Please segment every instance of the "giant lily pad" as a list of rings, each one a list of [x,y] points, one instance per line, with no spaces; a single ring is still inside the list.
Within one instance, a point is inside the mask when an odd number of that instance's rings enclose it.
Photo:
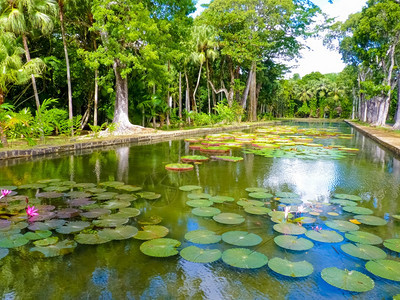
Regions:
[[[186,202],[186,205],[197,208],[202,207],[208,207],[214,204],[212,203],[214,202],[207,200],[197,199],[199,200],[190,200]]]
[[[269,262],[267,256],[261,253],[244,248],[233,248],[224,251],[222,255],[222,259],[225,263],[234,267],[246,269],[251,269],[260,268],[264,266]]]
[[[249,193],[249,197],[257,199],[263,199],[272,198],[273,196],[272,194],[263,192],[251,192],[253,193]]]
[[[71,221],[64,224],[64,225],[56,229],[57,232],[60,233],[65,234],[69,234],[81,231],[91,225],[91,223],[83,221]]]
[[[120,226],[112,229],[110,228],[106,228],[98,232],[98,235],[104,238],[112,240],[122,240],[130,238],[134,236],[138,233],[138,229],[137,228],[133,226],[128,225],[126,226]]]
[[[163,226],[159,225],[147,225],[142,227],[142,230],[138,231],[138,233],[133,237],[136,239],[142,240],[146,240],[157,239],[165,237],[169,232],[169,229]]]
[[[0,247],[3,248],[14,248],[22,246],[28,243],[29,241],[29,239],[28,239],[21,234],[15,234],[8,237],[0,239]]]
[[[31,252],[41,253],[41,256],[48,257],[53,257],[65,255],[71,253],[75,249],[77,245],[75,241],[66,239],[55,244],[53,244],[46,246],[37,246],[33,248],[31,248]]]
[[[186,163],[189,162],[204,162],[209,160],[209,158],[205,156],[197,155],[191,155],[189,156],[182,156],[181,158],[182,162]]]
[[[356,231],[360,228],[357,225],[347,221],[339,220],[335,220],[331,221],[328,221],[324,224],[330,228],[343,232],[352,231]]]
[[[358,215],[354,216],[354,219],[358,220],[360,223],[373,226],[383,226],[387,224],[387,221],[384,219],[379,217],[368,215]]]
[[[212,218],[218,223],[231,225],[240,224],[244,222],[245,220],[246,219],[242,216],[238,214],[232,213],[223,213],[216,215]]]
[[[207,230],[194,230],[185,234],[185,239],[193,243],[200,244],[212,244],[217,243],[221,241],[221,236],[216,234],[215,232]]]
[[[275,272],[282,275],[292,277],[304,277],[308,276],[312,274],[314,270],[313,266],[308,262],[307,261],[293,262],[286,259],[283,259],[277,257],[270,259],[268,262],[268,267]]]
[[[338,243],[342,241],[343,241],[343,236],[342,236],[335,231],[325,230],[315,231],[317,230],[310,230],[305,233],[307,237],[311,239],[319,242],[328,243]]]
[[[81,232],[75,236],[75,241],[79,243],[80,244],[87,244],[91,245],[100,244],[106,243],[112,240],[109,236],[103,235],[99,235],[98,232],[90,233],[83,233]]]
[[[395,281],[400,281],[400,262],[391,260],[386,260],[385,259],[381,260],[371,261],[367,262],[365,266],[368,271],[377,276],[387,279]]]
[[[345,236],[347,239],[356,243],[374,245],[381,244],[383,240],[378,236],[375,235],[368,232],[360,231],[352,231],[346,233]]]
[[[332,267],[323,269],[321,273],[321,277],[329,284],[338,288],[349,291],[354,292],[365,292],[374,289],[374,281],[368,276],[364,274],[354,270],[350,271],[346,270],[342,270],[335,267]]]
[[[385,259],[386,257],[386,253],[381,249],[375,246],[362,244],[357,244],[347,243],[342,245],[341,244],[341,249],[346,253],[354,257],[355,257],[366,260],[374,260]]]
[[[233,197],[225,196],[214,196],[208,199],[209,200],[215,203],[234,202],[234,198]]]
[[[373,214],[373,211],[370,209],[362,207],[354,206],[345,206],[347,207],[343,207],[342,209],[347,212],[356,214],[361,215],[369,215]]]
[[[141,244],[140,249],[140,251],[146,255],[154,257],[166,257],[173,256],[177,254],[178,254],[178,250],[176,248],[180,246],[181,244],[178,240],[166,238],[159,238],[153,240],[147,241]]]
[[[189,192],[196,190],[201,190],[202,188],[201,186],[193,185],[187,185],[179,187],[179,190]]]
[[[244,208],[245,212],[250,213],[248,214],[259,215],[263,215],[267,214],[272,210],[266,207],[254,206],[245,206]]]
[[[297,225],[292,223],[278,223],[273,226],[273,229],[278,232],[284,234],[296,235],[300,235],[306,233],[307,230],[302,226]]]
[[[387,249],[400,253],[400,239],[386,239],[383,244]]]
[[[176,163],[172,164],[167,164],[165,167],[166,170],[178,172],[189,171],[193,170],[194,166],[190,164]]]
[[[230,231],[223,234],[222,235],[222,240],[227,243],[233,245],[241,247],[248,247],[255,246],[261,243],[262,242],[262,238],[254,233],[250,233],[245,231]]]
[[[215,156],[212,158],[219,160],[231,162],[235,162],[242,161],[243,159],[243,157],[226,156]]]
[[[361,201],[362,199],[361,197],[356,195],[342,194],[334,194],[334,198],[341,199],[349,200],[354,201]]]
[[[220,259],[222,255],[220,250],[216,249],[205,249],[199,248],[195,246],[190,246],[181,250],[180,253],[181,257],[185,259],[186,260],[197,263],[210,263],[216,261]]]
[[[288,235],[280,235],[274,238],[274,242],[279,246],[286,249],[297,251],[305,251],[310,249],[314,246],[313,242],[309,241],[308,239],[302,238],[296,236]]]
[[[204,217],[212,217],[221,213],[221,212],[218,208],[210,207],[199,207],[192,209],[192,213],[197,216]]]

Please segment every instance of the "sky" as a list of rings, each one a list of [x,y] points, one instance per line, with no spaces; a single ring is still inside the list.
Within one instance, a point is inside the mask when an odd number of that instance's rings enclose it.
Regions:
[[[322,39],[307,39],[306,44],[310,49],[303,49],[300,53],[302,57],[297,60],[292,66],[292,71],[289,77],[293,74],[298,73],[301,77],[312,72],[321,72],[322,74],[333,73],[337,73],[342,71],[345,65],[341,60],[340,54],[336,51],[331,51],[324,47],[323,44]],[[332,4],[327,1],[329,0],[314,0],[313,2],[317,5],[327,14],[331,17],[335,17],[337,21],[345,21],[350,14],[361,11],[362,7],[366,5],[366,0],[333,0]],[[203,9],[200,4],[209,3],[209,0],[199,0],[196,6],[197,10],[194,16],[198,15]]]

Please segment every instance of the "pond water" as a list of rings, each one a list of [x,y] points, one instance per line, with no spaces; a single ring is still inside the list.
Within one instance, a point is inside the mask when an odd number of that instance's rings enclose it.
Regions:
[[[0,164],[0,186],[18,186],[47,179],[99,184],[108,181],[120,181],[130,185],[142,187],[144,191],[159,193],[162,197],[155,200],[137,199],[130,205],[140,210],[141,214],[128,223],[140,229],[139,220],[159,215],[162,219],[161,225],[170,229],[166,238],[176,239],[182,243],[178,250],[194,245],[183,238],[187,232],[199,229],[206,229],[220,234],[233,230],[247,231],[259,235],[263,240],[259,245],[248,248],[266,255],[269,259],[277,257],[295,261],[307,261],[313,265],[314,273],[304,278],[285,277],[274,272],[267,266],[250,270],[233,267],[220,260],[206,264],[189,262],[178,255],[164,258],[147,257],[139,248],[143,241],[132,238],[98,245],[78,245],[72,254],[48,258],[39,258],[31,253],[32,242],[24,246],[10,249],[9,254],[0,260],[0,295],[5,299],[235,299],[389,299],[400,292],[400,282],[381,278],[372,274],[365,269],[365,261],[346,254],[341,250],[341,245],[350,242],[345,239],[339,243],[325,243],[315,242],[313,247],[306,251],[291,251],[277,246],[273,239],[280,234],[273,229],[274,223],[268,215],[255,215],[247,213],[235,201],[212,205],[224,212],[241,214],[246,220],[238,225],[226,225],[215,222],[212,218],[198,217],[192,213],[192,208],[186,204],[188,192],[179,190],[180,185],[201,185],[203,193],[232,197],[237,201],[241,198],[249,198],[246,188],[253,187],[266,188],[269,193],[290,192],[298,194],[300,200],[314,205],[316,224],[303,224],[310,231],[315,225],[328,229],[324,223],[328,220],[350,220],[354,215],[343,211],[339,205],[326,205],[335,193],[357,195],[362,198],[361,206],[373,210],[373,215],[383,218],[389,222],[384,226],[359,225],[361,230],[378,235],[383,239],[400,238],[400,221],[392,218],[391,214],[400,214],[400,160],[344,123],[290,123],[300,127],[332,128],[346,134],[354,133],[350,139],[319,139],[313,142],[325,144],[337,144],[361,149],[356,154],[339,159],[327,158],[308,159],[280,157],[266,157],[245,152],[241,149],[232,150],[232,155],[244,157],[244,161],[232,162],[212,160],[195,166],[193,171],[179,173],[165,170],[165,164],[178,162],[181,156],[200,153],[189,149],[189,143],[180,140],[147,145],[125,146],[107,151],[94,151],[90,154],[68,155],[57,158],[14,163],[10,162]],[[321,277],[321,271],[329,266],[362,272],[374,280],[375,286],[372,290],[362,293],[349,292],[329,285]],[[196,245],[203,248],[225,250],[236,247],[221,241],[210,245]],[[269,199],[264,206],[272,209],[283,210],[278,201]],[[387,259],[400,261],[399,254],[377,245],[387,253]],[[34,199],[37,190],[15,190]],[[53,200],[49,199],[41,202],[51,205]],[[108,187],[107,191],[122,192]],[[73,240],[74,235],[66,235]]]

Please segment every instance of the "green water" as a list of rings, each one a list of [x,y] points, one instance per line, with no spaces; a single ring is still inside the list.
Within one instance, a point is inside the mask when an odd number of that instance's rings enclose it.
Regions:
[[[212,161],[196,166],[194,171],[182,173],[167,172],[164,168],[165,164],[179,161],[179,156],[194,154],[184,141],[174,141],[148,145],[119,147],[114,150],[100,151],[25,162],[9,161],[0,165],[0,186],[25,184],[51,178],[81,182],[99,183],[103,181],[116,180],[143,187],[143,190],[160,193],[163,197],[154,201],[139,200],[133,202],[133,206],[141,210],[141,217],[159,216],[163,218],[162,225],[170,229],[168,237],[182,241],[182,248],[192,244],[184,241],[184,233],[197,229],[209,229],[220,234],[230,230],[243,230],[259,234],[264,241],[258,246],[250,248],[269,256],[285,258],[295,261],[308,260],[314,267],[314,274],[302,279],[287,278],[273,272],[266,266],[256,270],[243,270],[228,266],[222,260],[209,264],[198,264],[186,261],[178,256],[167,258],[152,258],[141,253],[138,248],[142,242],[134,239],[115,241],[95,246],[78,245],[72,254],[61,257],[42,259],[35,258],[28,252],[33,244],[10,250],[10,254],[0,261],[0,294],[3,299],[329,299],[389,299],[400,292],[400,283],[375,277],[364,268],[365,262],[346,255],[340,249],[340,244],[328,244],[318,243],[309,251],[296,253],[279,248],[272,239],[278,235],[272,228],[273,224],[268,216],[257,216],[246,214],[236,203],[214,204],[224,212],[235,212],[247,217],[244,224],[233,226],[219,224],[210,219],[197,217],[191,213],[191,208],[185,205],[187,192],[178,191],[179,186],[191,184],[201,186],[206,194],[231,196],[237,199],[247,196],[246,187],[265,187],[271,192],[288,191],[300,194],[303,201],[312,200],[327,201],[333,193],[359,194],[364,200],[361,206],[372,209],[376,216],[388,218],[388,226],[374,227],[360,224],[360,230],[371,232],[383,238],[400,238],[400,221],[394,221],[387,216],[400,213],[400,161],[375,143],[355,131],[353,139],[333,142],[351,147],[361,148],[359,153],[341,160],[309,160],[262,157],[236,150],[231,154],[244,157],[244,161],[236,163]],[[366,293],[350,293],[330,286],[321,279],[320,273],[322,269],[332,266],[360,271],[374,279],[376,288]],[[354,131],[344,123],[326,123],[317,126],[334,126],[346,134]],[[317,222],[323,225],[327,211],[342,212],[338,206],[325,208]],[[204,248],[225,250],[233,247],[221,242]],[[400,261],[399,255],[386,250],[389,259]],[[336,219],[350,219],[346,213]],[[315,126],[316,124],[300,124],[300,126]],[[319,141],[323,143],[331,143],[330,139]],[[139,227],[134,219],[132,224]]]

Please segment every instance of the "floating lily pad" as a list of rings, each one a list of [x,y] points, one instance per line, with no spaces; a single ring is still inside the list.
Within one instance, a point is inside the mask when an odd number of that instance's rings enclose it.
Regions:
[[[297,222],[299,222],[303,224],[311,224],[316,222],[316,219],[315,218],[307,217],[302,217],[298,218],[292,221]]]
[[[88,198],[92,196],[92,194],[90,193],[78,191],[72,191],[68,193],[65,195],[73,199],[78,198]]]
[[[243,157],[226,156],[215,156],[212,158],[219,160],[231,162],[238,162],[243,160]]]
[[[186,260],[197,263],[210,263],[216,261],[220,259],[222,255],[221,251],[217,249],[205,249],[199,248],[195,246],[190,246],[181,250],[180,253],[181,257],[185,259]]]
[[[335,220],[331,221],[328,221],[324,224],[330,228],[343,232],[352,231],[356,231],[360,228],[357,225],[347,221],[339,220]]]
[[[191,155],[189,156],[182,156],[181,158],[182,162],[186,163],[189,162],[204,162],[209,160],[209,158],[205,156],[197,155]]]
[[[386,253],[381,249],[375,246],[362,244],[357,244],[348,243],[341,245],[341,247],[342,251],[354,257],[355,257],[366,260],[374,260],[385,259],[386,257]]]
[[[279,202],[287,205],[299,205],[303,204],[303,201],[300,200],[295,198],[279,198]]]
[[[260,206],[258,207],[264,206],[264,202],[257,200],[245,199],[243,198],[236,202],[239,205],[244,207],[249,206]]]
[[[267,193],[268,191],[268,190],[264,188],[254,187],[249,187],[245,189],[247,192],[252,193]]]
[[[90,222],[80,221],[71,221],[64,224],[64,225],[56,229],[57,232],[60,233],[65,234],[69,234],[81,231],[86,228],[90,226],[91,224]]]
[[[142,230],[138,231],[138,233],[133,237],[136,239],[142,240],[146,240],[157,239],[165,237],[169,232],[169,229],[163,226],[159,225],[147,225],[142,227]]]
[[[136,192],[142,190],[142,187],[130,185],[123,185],[119,186],[114,187],[119,190],[121,190],[129,192]]]
[[[113,188],[124,185],[126,183],[119,181],[108,181],[106,182],[102,182],[98,184],[101,186],[111,187]]]
[[[165,167],[166,170],[178,172],[189,171],[193,170],[194,166],[190,164],[176,163],[174,164],[167,164]]]
[[[162,217],[158,216],[154,215],[156,216],[151,216],[147,218],[138,220],[138,224],[145,225],[155,225],[161,223],[163,219]]]
[[[331,285],[341,289],[353,292],[366,292],[373,289],[375,284],[373,280],[368,276],[364,274],[354,270],[351,271],[347,270],[342,270],[335,267],[329,267],[331,268],[326,268],[322,270],[321,275],[324,281]]]
[[[37,183],[46,184],[54,183],[62,181],[59,179],[43,179],[38,181],[37,182]]]
[[[59,238],[54,236],[53,237],[49,237],[44,239],[37,240],[33,242],[35,246],[40,246],[42,247],[55,244],[58,242]]]
[[[187,192],[190,192],[196,190],[201,190],[202,188],[201,186],[193,185],[187,185],[179,187],[179,190]]]
[[[87,189],[87,192],[89,192],[93,194],[100,194],[106,192],[106,190],[107,189],[94,187],[92,188]]]
[[[66,239],[55,244],[53,244],[46,246],[37,246],[35,247],[30,249],[31,252],[41,253],[41,256],[48,257],[53,257],[65,255],[70,253],[73,252],[77,245],[76,241]]]
[[[275,196],[279,198],[299,198],[299,195],[295,193],[289,192],[277,192]]]
[[[166,238],[160,238],[148,241],[147,241],[141,244],[140,249],[140,251],[146,255],[154,257],[167,257],[176,255],[179,253],[177,249],[181,244],[178,240]]]
[[[109,236],[104,235],[102,236],[97,233],[99,232],[91,233],[83,233],[81,232],[75,236],[75,241],[80,244],[85,244],[94,245],[106,243],[112,240],[111,239]]]
[[[392,215],[392,219],[393,218],[397,220],[400,220],[400,215]]]
[[[245,206],[244,208],[245,212],[250,213],[248,214],[259,215],[263,215],[267,214],[272,210],[266,207],[254,206]]]
[[[45,184],[37,183],[30,183],[32,184],[27,184],[21,185],[17,188],[20,189],[41,189],[47,186]]]
[[[383,240],[380,237],[370,233],[362,231],[353,231],[345,233],[345,236],[347,239],[356,243],[374,245],[381,244]]]
[[[296,235],[300,235],[305,233],[307,232],[306,228],[303,227],[293,223],[278,223],[273,226],[273,229],[278,232],[284,234]]]
[[[82,212],[79,214],[83,217],[91,219],[97,218],[104,215],[109,215],[111,212],[111,210],[103,208],[96,208],[86,212]]]
[[[267,214],[271,217],[271,221],[273,221],[275,223],[281,223],[285,221],[285,212],[283,211],[272,211]],[[293,217],[293,214],[289,213],[288,216],[289,219]]]
[[[106,228],[98,232],[98,235],[104,238],[112,240],[124,240],[130,238],[134,236],[138,233],[138,229],[133,226],[127,225],[125,226],[120,226],[112,229],[110,228]]]
[[[7,256],[9,253],[9,249],[5,248],[0,248],[0,260]]]
[[[214,196],[210,198],[209,199],[209,200],[215,203],[234,202],[232,201],[236,200],[232,197],[226,196]]]
[[[129,218],[123,215],[113,214],[109,215],[105,215],[99,217],[101,218],[99,220],[95,220],[91,223],[94,223],[92,224],[98,227],[117,227],[126,224],[129,220]]]
[[[68,203],[70,206],[77,207],[89,205],[94,203],[96,202],[89,199],[91,198],[76,198],[78,199],[69,200]]]
[[[216,215],[212,218],[218,223],[231,225],[240,224],[244,222],[245,220],[246,219],[242,216],[238,214],[232,213],[223,213]]]
[[[51,236],[52,234],[52,232],[48,230],[43,230],[45,231],[40,230],[38,231],[32,232],[28,232],[24,234],[24,237],[29,240],[38,240],[47,238]]]
[[[286,249],[297,251],[305,251],[311,249],[314,245],[314,243],[307,239],[298,237],[297,236],[287,235],[280,235],[274,238],[274,242],[279,246]]]
[[[66,192],[71,190],[71,187],[69,186],[49,186],[42,189],[47,192],[57,192],[61,193]]]
[[[105,209],[109,209],[109,210],[125,208],[130,206],[132,204],[128,201],[114,200],[110,200],[103,203],[102,206]]]
[[[140,215],[140,210],[135,208],[127,207],[128,208],[123,208],[119,209],[119,212],[115,214],[120,217],[132,218],[137,216]]]
[[[384,219],[379,217],[368,215],[358,215],[354,216],[354,219],[358,220],[360,223],[373,226],[383,226],[387,224],[387,221]]]
[[[53,192],[44,192],[36,194],[36,197],[41,198],[51,199],[60,198],[64,196],[64,194],[63,193]]]
[[[222,235],[222,240],[227,243],[233,245],[241,247],[248,247],[255,246],[261,243],[262,242],[262,238],[254,233],[250,233],[245,231],[230,231],[223,234]]]
[[[342,209],[347,212],[360,215],[369,215],[373,214],[373,211],[370,209],[362,207],[354,206],[345,206],[347,207],[343,207]]]
[[[386,260],[382,259],[384,260],[368,261],[365,266],[368,271],[377,276],[387,279],[395,281],[400,281],[400,262],[391,260]]]
[[[103,192],[105,193],[97,194],[95,195],[94,198],[99,201],[103,201],[113,199],[116,195],[117,197],[118,193],[112,192]]]
[[[346,207],[355,206],[357,206],[357,203],[353,201],[347,200],[337,199],[333,199],[329,201],[331,202],[329,203],[335,204]]]
[[[96,186],[96,184],[92,183],[78,183],[73,186],[76,188],[82,189],[86,189],[95,188]]]
[[[225,263],[234,267],[246,269],[253,269],[260,268],[264,266],[269,262],[267,256],[261,253],[244,248],[233,248],[224,251],[222,255],[222,259]]]
[[[361,197],[356,195],[342,194],[334,194],[334,198],[341,199],[349,200],[354,201],[361,201],[362,199]]]
[[[400,253],[400,239],[386,239],[383,244],[387,249]]]
[[[127,201],[131,202],[136,200],[139,198],[132,194],[120,194],[116,196],[115,195],[115,199],[123,201]]]
[[[306,261],[293,262],[286,259],[282,259],[277,257],[274,257],[268,261],[268,267],[275,272],[282,275],[292,277],[304,277],[308,276],[312,274],[314,270],[313,265]]]
[[[249,197],[257,199],[268,199],[273,197],[273,195],[269,193],[261,192],[251,192],[253,193],[249,193]]]
[[[28,243],[29,241],[29,239],[25,238],[24,235],[20,234],[15,234],[8,237],[2,238],[0,241],[0,247],[3,248],[14,248],[22,246]]]
[[[199,199],[200,200],[190,200],[186,202],[186,205],[197,208],[202,207],[208,207],[212,205],[213,205],[213,203],[212,201]]]
[[[80,211],[81,212],[83,211],[73,208],[65,208],[58,211],[57,212],[56,217],[62,219],[68,219],[79,215]],[[43,215],[42,213],[41,215]]]
[[[197,207],[193,209],[192,208],[192,213],[197,216],[204,217],[212,217],[221,213],[221,210],[217,209],[219,208],[209,207]]]
[[[221,241],[221,236],[216,234],[215,232],[207,230],[194,230],[185,234],[185,239],[193,243],[200,244],[212,244],[217,243]]]
[[[203,199],[207,199],[211,198],[211,195],[206,193],[191,193],[187,195],[188,198],[192,200]]]
[[[343,236],[342,236],[335,231],[325,230],[316,231],[314,230],[310,230],[305,233],[307,237],[311,239],[319,242],[328,243],[338,243],[342,241],[343,241]]]
[[[160,198],[161,198],[161,194],[156,193],[152,192],[142,192],[138,193],[139,196],[147,200],[156,200]]]

